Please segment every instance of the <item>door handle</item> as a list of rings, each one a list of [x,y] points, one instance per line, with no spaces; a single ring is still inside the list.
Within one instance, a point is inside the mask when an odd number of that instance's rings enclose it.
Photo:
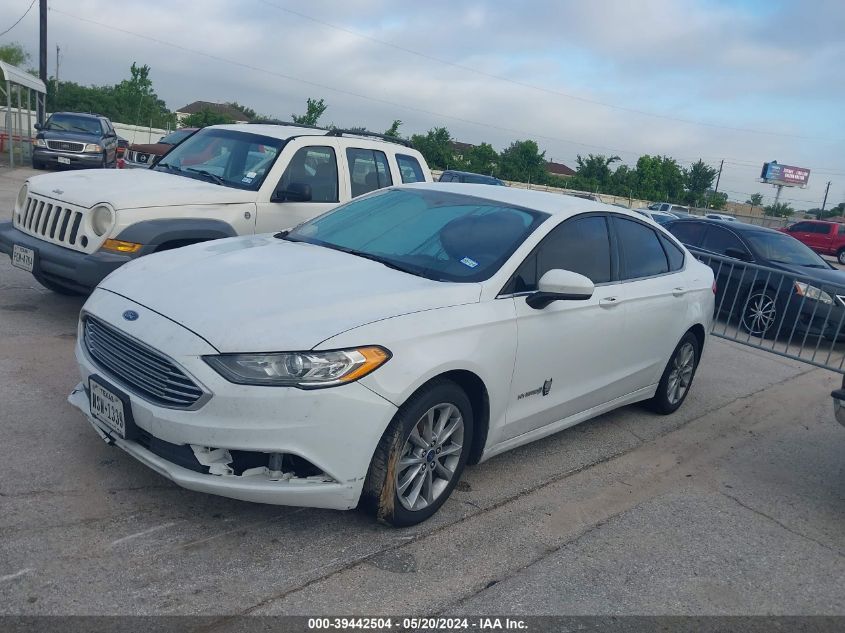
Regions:
[[[678,297],[683,296],[687,291],[685,288],[681,287],[675,287],[677,288],[673,288],[672,292],[673,296]]]
[[[606,297],[599,300],[599,306],[605,308],[610,308],[615,306],[619,304],[618,298],[614,296]]]

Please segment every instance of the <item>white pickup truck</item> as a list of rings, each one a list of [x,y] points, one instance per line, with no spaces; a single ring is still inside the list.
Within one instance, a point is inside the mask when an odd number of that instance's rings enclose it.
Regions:
[[[44,286],[62,294],[87,294],[114,269],[139,256],[203,241],[248,234],[273,232],[291,227],[369,191],[396,184],[433,181],[423,155],[400,141],[374,135],[281,124],[241,124],[206,127],[176,146],[149,169],[121,170],[86,170],[39,175],[26,180],[17,197],[10,221],[0,223],[0,251],[10,255],[13,264],[30,272]]]

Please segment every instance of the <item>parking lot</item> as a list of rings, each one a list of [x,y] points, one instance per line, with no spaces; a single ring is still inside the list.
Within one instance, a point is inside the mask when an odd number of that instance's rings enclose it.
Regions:
[[[711,337],[691,392],[679,412],[664,418],[637,406],[626,407],[468,469],[453,496],[433,519],[413,528],[393,530],[360,513],[263,506],[182,490],[117,449],[106,446],[65,399],[78,380],[73,351],[81,299],[53,295],[3,257],[0,261],[0,441],[5,455],[0,483],[0,609],[7,614],[445,614],[845,615],[845,467],[845,429],[834,420],[829,392],[840,385],[838,374]],[[0,206],[6,214],[29,169],[0,170]]]

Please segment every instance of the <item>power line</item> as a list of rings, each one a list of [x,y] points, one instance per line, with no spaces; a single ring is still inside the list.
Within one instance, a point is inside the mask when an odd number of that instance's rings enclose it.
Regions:
[[[0,32],[0,37],[1,37],[9,32],[14,28],[27,16],[29,12],[35,4],[36,0],[32,0],[31,4],[29,6],[22,16],[13,24],[8,28],[2,32]]]
[[[812,140],[821,140],[830,141],[830,137],[818,137],[731,126],[689,119],[651,112],[592,99],[546,87],[509,78],[438,57],[384,40],[284,7],[279,6],[267,0],[257,0],[261,3],[279,10],[330,28],[432,61],[450,66],[496,80],[522,87],[595,105],[648,117],[669,120],[686,124],[762,135]]]

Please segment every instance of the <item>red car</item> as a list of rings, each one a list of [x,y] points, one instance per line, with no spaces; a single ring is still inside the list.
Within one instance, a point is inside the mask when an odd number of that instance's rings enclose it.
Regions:
[[[818,253],[836,256],[839,263],[845,265],[845,224],[835,222],[806,220],[797,222],[780,230],[794,237]]]

